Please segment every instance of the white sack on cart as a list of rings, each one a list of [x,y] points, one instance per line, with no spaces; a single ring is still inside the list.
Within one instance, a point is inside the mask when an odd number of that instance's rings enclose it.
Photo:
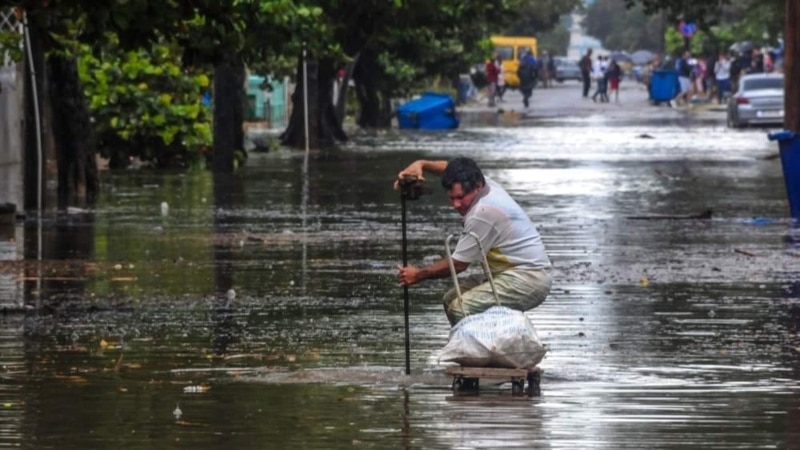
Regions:
[[[543,358],[547,350],[541,343],[532,323],[522,312],[501,306],[494,306],[481,313],[468,316],[460,321],[451,329],[449,341],[440,354],[439,361],[455,362],[463,366],[480,367],[496,367],[530,369],[536,366]]]

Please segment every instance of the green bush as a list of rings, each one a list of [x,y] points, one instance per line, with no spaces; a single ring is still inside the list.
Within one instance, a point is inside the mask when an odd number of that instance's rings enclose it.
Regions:
[[[100,154],[108,158],[112,167],[124,167],[133,157],[160,167],[186,166],[203,164],[203,155],[212,144],[211,108],[203,103],[203,95],[210,90],[210,79],[206,74],[181,67],[179,47],[164,43],[147,50],[121,51],[116,36],[111,35],[97,56],[91,53],[88,47],[82,46],[78,55],[79,71],[97,134]]]

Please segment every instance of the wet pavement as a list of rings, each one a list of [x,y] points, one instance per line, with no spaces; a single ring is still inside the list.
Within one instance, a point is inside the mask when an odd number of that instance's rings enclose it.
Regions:
[[[624,85],[620,104],[595,104],[579,97],[579,84],[566,84],[536,93],[530,110],[515,109],[513,92],[502,105],[503,112],[473,106],[462,109],[462,129],[439,133],[400,132],[360,133],[341,151],[305,154],[286,151],[252,155],[242,171],[225,180],[206,173],[186,174],[133,171],[104,174],[102,199],[94,210],[44,217],[40,247],[35,220],[18,224],[0,243],[1,369],[0,446],[31,448],[460,448],[659,448],[798,448],[800,425],[800,245],[788,213],[780,165],[766,129],[728,130],[722,112],[706,107],[678,110],[648,105],[642,89]],[[413,158],[448,158],[469,155],[516,198],[538,226],[554,264],[554,288],[545,304],[528,313],[547,347],[541,398],[511,397],[509,385],[487,386],[479,396],[455,396],[437,358],[450,329],[438,299],[450,283],[443,279],[411,288],[411,376],[405,376],[402,290],[395,285],[394,269],[400,258],[400,204],[390,180]],[[459,229],[459,219],[438,188],[433,195],[409,206],[410,260],[423,261],[442,256],[445,235]],[[662,215],[689,216],[711,209],[711,219],[662,219]]]

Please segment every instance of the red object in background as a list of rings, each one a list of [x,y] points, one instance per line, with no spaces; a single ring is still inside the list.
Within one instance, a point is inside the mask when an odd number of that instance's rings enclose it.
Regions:
[[[494,62],[490,60],[485,67],[486,76],[487,80],[491,83],[495,83],[498,81],[499,71],[497,67]]]

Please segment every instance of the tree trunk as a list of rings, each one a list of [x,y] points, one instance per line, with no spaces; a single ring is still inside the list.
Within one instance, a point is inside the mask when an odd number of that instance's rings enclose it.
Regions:
[[[360,112],[357,122],[360,127],[365,128],[389,128],[391,125],[392,114],[388,96],[386,95],[381,95],[381,91],[375,82],[375,80],[381,79],[380,68],[375,59],[375,55],[371,52],[365,52],[361,57],[359,63],[356,67],[353,76],[356,83],[356,91]]]
[[[94,142],[94,135],[87,104],[83,92],[82,86],[78,76],[77,65],[74,59],[51,55],[48,59],[48,77],[51,85],[50,100],[53,106],[52,123],[57,156],[58,176],[58,205],[60,209],[70,206],[84,206],[95,201],[99,184]]]
[[[213,146],[212,170],[216,173],[230,173],[234,171],[236,154],[238,151],[244,158],[244,132],[243,128],[245,91],[244,90],[244,65],[239,55],[232,52],[227,52],[226,57],[215,66],[213,87],[214,91]]]
[[[338,142],[343,142],[348,139],[337,118],[333,103],[333,82],[335,75],[333,61],[329,60],[319,61],[308,59],[306,64],[308,96],[308,149],[316,149],[333,147]],[[305,114],[303,77],[303,59],[301,55],[298,65],[295,90],[292,95],[293,109],[287,128],[281,136],[282,144],[299,149],[306,149]]]
[[[359,113],[357,123],[361,128],[378,128],[380,109],[380,100],[376,89],[372,82],[367,78],[357,83],[356,88],[356,92],[359,105]]]

